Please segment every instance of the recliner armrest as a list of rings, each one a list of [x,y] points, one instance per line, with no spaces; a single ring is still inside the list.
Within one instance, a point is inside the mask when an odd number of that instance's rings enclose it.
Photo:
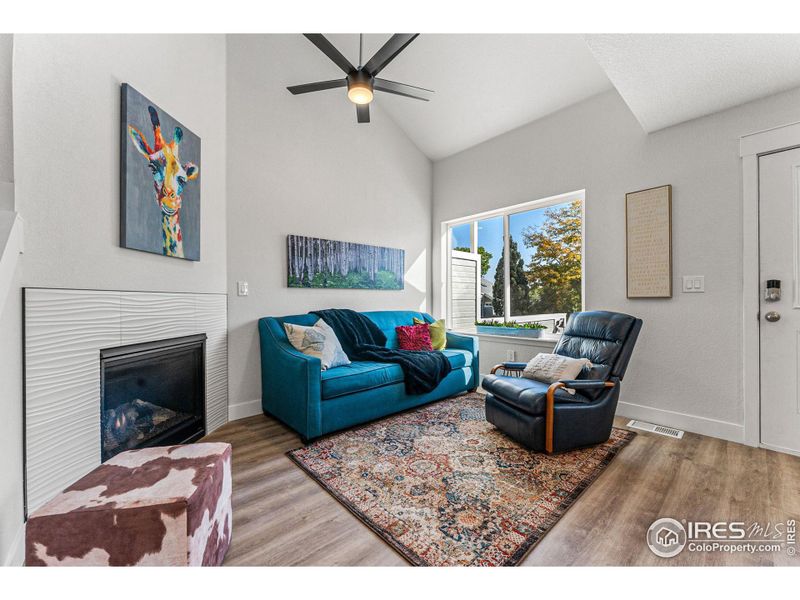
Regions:
[[[508,361],[501,363],[503,367],[513,370],[523,370],[527,366],[527,362],[511,362]]]
[[[615,383],[613,381],[599,380],[562,380],[558,383],[564,384],[564,387],[577,390],[584,389],[594,389],[608,387],[614,387]]]

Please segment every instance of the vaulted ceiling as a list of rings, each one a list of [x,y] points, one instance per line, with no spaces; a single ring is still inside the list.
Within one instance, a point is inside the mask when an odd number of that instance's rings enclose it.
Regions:
[[[778,92],[800,86],[800,35],[747,35],[531,34],[422,34],[381,73],[381,77],[435,90],[432,101],[422,102],[378,92],[373,103],[373,120],[387,116],[395,121],[426,155],[435,161],[615,87],[647,133]],[[297,63],[298,83],[338,77],[337,68],[320,53],[313,64]],[[358,34],[330,34],[329,38],[353,64],[358,64]],[[390,34],[368,34],[364,36],[364,63],[387,40]],[[342,94],[341,90],[329,90],[320,94]]]
[[[800,35],[750,34],[655,34],[651,35],[586,35],[586,42],[598,62],[645,130],[650,132],[800,86]]]
[[[517,35],[423,34],[407,47],[380,75],[385,78],[431,89],[436,92],[429,103],[378,93],[373,104],[390,115],[426,155],[435,160],[455,153],[610,88],[611,84],[579,35]],[[358,57],[358,35],[330,35],[331,40],[356,65]],[[365,35],[365,61],[388,39],[388,35]]]

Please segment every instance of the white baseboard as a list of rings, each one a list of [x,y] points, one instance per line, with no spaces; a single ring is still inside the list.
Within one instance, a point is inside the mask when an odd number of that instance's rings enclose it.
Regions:
[[[23,522],[18,528],[4,561],[2,566],[22,566],[24,562],[24,553],[25,525]]]
[[[245,402],[230,404],[228,408],[228,420],[232,421],[256,415],[262,414],[261,400],[259,399]]]
[[[792,455],[795,456],[800,456],[800,451],[783,447],[781,446],[777,446],[769,444],[761,443],[759,446],[762,448],[773,451]]]
[[[703,417],[624,402],[619,402],[616,415],[646,421],[688,431],[695,433],[739,443],[744,443],[744,425]]]

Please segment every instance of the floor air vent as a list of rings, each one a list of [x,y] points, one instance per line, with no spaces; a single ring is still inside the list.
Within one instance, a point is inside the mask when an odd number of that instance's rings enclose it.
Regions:
[[[632,420],[626,425],[629,427],[662,435],[678,439],[682,439],[684,432],[676,429],[664,426],[636,420]]]

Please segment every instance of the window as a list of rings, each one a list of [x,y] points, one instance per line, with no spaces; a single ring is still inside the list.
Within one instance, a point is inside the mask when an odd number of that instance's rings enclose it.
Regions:
[[[502,315],[502,305],[498,313],[494,299],[496,295],[494,290],[497,280],[497,273],[503,271],[502,258],[504,245],[503,222],[503,217],[499,216],[494,218],[478,221],[477,246],[477,251],[481,258],[481,307],[480,314],[481,318],[491,318]]]
[[[520,205],[465,219],[448,225],[451,250],[473,253],[471,257],[459,253],[459,274],[448,279],[448,298],[453,298],[453,289],[464,284],[464,273],[473,271],[461,268],[465,261],[473,260],[474,271],[480,270],[480,295],[475,308],[461,301],[454,305],[451,301],[449,314],[451,326],[479,320],[507,323],[523,323],[538,322],[555,332],[569,313],[582,310],[582,259],[583,191]],[[451,272],[454,258],[450,255],[449,261]]]
[[[451,227],[451,249],[456,250],[461,250],[469,252],[471,251],[471,231],[472,227],[471,223],[466,223]]]

